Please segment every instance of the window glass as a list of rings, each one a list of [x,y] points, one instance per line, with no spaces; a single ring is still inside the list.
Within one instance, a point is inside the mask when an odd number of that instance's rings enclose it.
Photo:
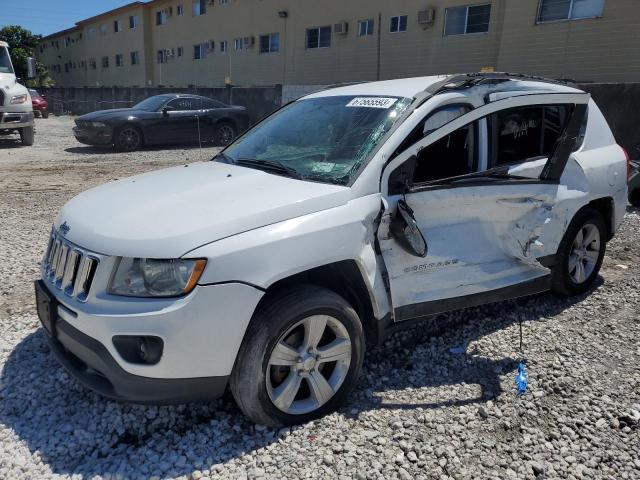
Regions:
[[[468,7],[466,32],[467,34],[476,33],[485,33],[489,31],[490,14],[491,10],[491,5],[481,5],[479,6],[472,6]]]
[[[313,28],[311,29],[307,29],[307,40],[306,44],[308,49],[321,48],[325,48],[330,46],[331,38],[331,26],[326,26],[324,27]]]
[[[594,17],[602,15],[603,10],[604,6],[604,0],[573,0],[573,4],[571,14],[571,18],[575,19],[579,18],[583,18]]]
[[[465,33],[466,15],[466,7],[457,7],[453,8],[446,8],[445,35],[459,35]]]
[[[574,19],[594,17],[602,15],[604,4],[604,0],[540,0],[538,19],[541,22]]]
[[[196,110],[200,108],[200,100],[192,97],[181,97],[172,100],[166,104],[167,106],[172,108],[177,111]]]
[[[490,167],[521,162],[532,158],[549,156],[554,150],[556,143],[566,126],[571,109],[567,106],[532,106],[504,110],[491,115],[489,125],[491,140]]]
[[[227,106],[221,102],[214,100],[206,98],[207,99],[202,99],[201,104],[203,109],[210,109],[223,108]]]
[[[7,48],[0,48],[0,73],[14,73],[8,52]]]
[[[489,30],[491,4],[485,5],[468,6],[447,8],[445,14],[445,36],[479,33],[487,33]]]
[[[358,35],[361,36],[369,36],[373,35],[374,31],[374,22],[373,18],[368,20],[360,20],[358,23]]]
[[[403,15],[401,16],[397,16],[391,17],[390,22],[390,32],[393,33],[402,32],[407,30],[407,15]]]
[[[479,158],[478,139],[478,120],[453,132],[419,151],[416,156],[416,165],[414,173],[413,183],[416,184],[438,180],[471,173],[477,171]]]

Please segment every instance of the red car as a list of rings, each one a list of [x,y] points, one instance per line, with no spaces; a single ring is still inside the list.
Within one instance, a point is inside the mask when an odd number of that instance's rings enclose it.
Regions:
[[[38,114],[43,118],[47,118],[49,113],[48,110],[48,103],[46,99],[40,95],[37,91],[33,89],[28,89],[31,97],[34,114]]]

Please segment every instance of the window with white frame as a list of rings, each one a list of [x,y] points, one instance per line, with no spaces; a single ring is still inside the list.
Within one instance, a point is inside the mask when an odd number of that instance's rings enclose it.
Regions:
[[[168,54],[167,50],[163,50],[158,50],[157,53],[157,63],[160,64],[167,63],[168,59]]]
[[[109,66],[109,57],[107,56],[103,56],[101,61],[102,67],[103,68],[108,68]]]
[[[365,20],[358,20],[358,36],[372,36],[374,33],[374,19],[369,19]]]
[[[226,53],[228,49],[228,45],[227,40],[224,40],[220,41],[220,52],[222,53]]]
[[[115,20],[113,23],[113,27],[114,33],[116,33],[120,32],[121,28],[120,22],[119,20]]]
[[[133,15],[129,16],[129,28],[132,29],[136,28],[138,25],[138,16],[136,15]]]
[[[130,61],[131,65],[138,65],[139,63],[139,52],[137,51],[134,51],[130,52]]]
[[[445,23],[444,36],[484,33],[489,31],[491,8],[489,3],[484,5],[476,5],[456,7],[450,7],[445,10]]]
[[[540,0],[539,4],[537,22],[544,22],[579,19],[586,18],[594,18],[602,15],[605,0]]]
[[[176,15],[178,16],[182,16],[184,13],[184,8],[182,4],[180,4],[176,6]]]
[[[206,13],[206,8],[207,0],[196,0],[192,5],[192,11],[194,16],[198,16],[203,15]]]
[[[309,49],[325,48],[330,47],[331,43],[331,26],[325,26],[312,28],[306,30],[306,48]]]
[[[280,42],[279,37],[279,33],[272,33],[270,34],[260,35],[259,40],[259,53],[271,53],[279,51],[279,46]]]
[[[87,37],[88,39],[92,39],[95,37],[96,31],[95,27],[90,27],[87,31]]]
[[[182,57],[184,55],[184,51],[183,47],[178,47],[177,50],[177,55],[178,57]]]
[[[123,54],[116,54],[115,57],[115,66],[118,67],[122,67],[124,64],[124,59]]]
[[[106,35],[107,33],[107,26],[106,24],[102,24],[99,26],[100,34],[102,35]]]
[[[236,51],[244,49],[243,48],[244,43],[243,42],[243,38],[237,38],[235,39],[234,40],[234,48]]]
[[[156,11],[156,25],[162,25],[167,23],[168,21],[168,13],[166,10]]]
[[[196,60],[205,59],[207,56],[208,47],[208,43],[202,43],[200,44],[194,45],[194,54],[193,58]]]
[[[402,15],[400,16],[395,16],[391,17],[390,22],[390,33],[396,33],[403,32],[407,30],[407,25],[408,15]]]
[[[219,0],[219,4],[222,5],[224,5],[228,3],[228,0]]]

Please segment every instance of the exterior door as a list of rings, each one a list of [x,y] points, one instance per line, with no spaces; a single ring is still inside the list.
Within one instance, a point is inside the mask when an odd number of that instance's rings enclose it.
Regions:
[[[189,97],[180,97],[172,100],[166,105],[169,109],[162,119],[160,128],[164,142],[174,142],[178,143],[185,142],[193,142],[198,140],[198,125],[200,118],[200,99]]]
[[[455,309],[533,293],[549,289],[549,271],[544,265],[544,258],[556,253],[570,213],[558,207],[561,176],[581,126],[589,97],[585,94],[551,94],[502,99],[466,113],[427,135],[393,159],[383,173],[382,183],[389,207],[382,219],[378,238],[387,273],[396,322]],[[399,199],[407,205],[428,247],[423,258],[404,247],[391,227],[397,214]]]

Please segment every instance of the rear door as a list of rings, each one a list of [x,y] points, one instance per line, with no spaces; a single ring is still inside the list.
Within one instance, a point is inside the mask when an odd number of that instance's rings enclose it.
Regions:
[[[548,94],[515,96],[500,99],[462,115],[434,131],[425,128],[425,136],[398,154],[383,171],[382,190],[389,204],[377,236],[387,271],[396,322],[463,307],[534,293],[548,288],[549,270],[542,265],[544,258],[555,253],[564,232],[568,213],[556,208],[560,177],[572,150],[586,111],[588,94]],[[422,257],[410,252],[391,231],[391,226],[398,213],[398,200],[406,202],[427,245],[426,255]],[[431,121],[427,114],[425,126]]]

